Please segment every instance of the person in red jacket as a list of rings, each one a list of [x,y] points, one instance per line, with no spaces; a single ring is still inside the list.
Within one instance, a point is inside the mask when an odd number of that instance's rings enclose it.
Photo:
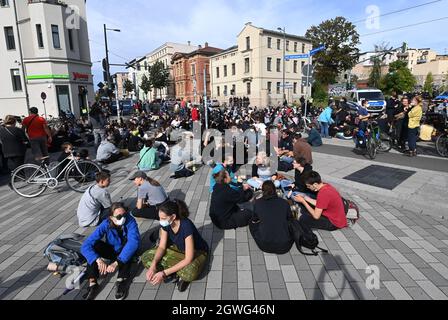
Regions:
[[[29,138],[33,156],[34,156],[36,161],[40,161],[44,159],[48,158],[48,144],[52,144],[52,137],[51,132],[45,119],[39,116],[37,108],[34,107],[30,109],[30,116],[24,119],[22,123],[23,127],[25,128]]]
[[[198,108],[195,105],[192,109],[191,114],[192,120],[193,122],[198,121],[200,121],[200,116]]]

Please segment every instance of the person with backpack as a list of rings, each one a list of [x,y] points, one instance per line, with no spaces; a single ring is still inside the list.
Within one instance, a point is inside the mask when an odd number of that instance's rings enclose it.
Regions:
[[[312,171],[305,175],[304,181],[308,189],[313,192],[317,192],[317,200],[299,195],[294,196],[294,200],[304,206],[306,210],[302,210],[302,215],[299,220],[299,221],[303,228],[318,229],[332,231],[348,227],[346,214],[342,197],[336,189],[329,184],[323,183],[320,175],[316,172]]]
[[[249,226],[251,233],[257,245],[263,252],[282,255],[289,252],[294,242],[289,232],[289,222],[294,219],[289,203],[285,200],[278,197],[274,183],[271,181],[265,181],[262,187],[263,197],[255,202],[254,207],[254,211],[252,220]]]
[[[3,153],[4,158],[9,162],[8,166],[11,172],[20,166],[24,164],[25,157],[28,143],[28,139],[23,129],[16,127],[17,120],[14,116],[10,115],[5,117],[4,126],[0,126],[0,142]]]
[[[150,139],[149,139],[145,141],[145,146],[140,152],[140,158],[138,166],[139,170],[144,171],[148,171],[157,170],[160,168],[162,161],[159,157],[159,153],[158,152],[154,146],[154,140]]]
[[[89,280],[89,287],[87,295],[85,295],[85,300],[94,300],[100,290],[98,282],[98,277],[113,273],[118,269],[118,276],[116,286],[116,292],[115,296],[116,300],[122,300],[126,298],[127,292],[127,281],[130,277],[130,273],[133,260],[140,246],[140,235],[137,223],[133,216],[129,213],[122,203],[114,203],[111,208],[109,218],[101,223],[99,227],[86,239],[81,248],[81,253],[86,259],[88,264],[87,271],[87,277]]]
[[[169,198],[166,192],[159,182],[147,176],[145,172],[137,171],[130,178],[138,188],[137,195],[137,201],[135,209],[132,212],[133,216],[137,218],[151,219],[154,220],[158,219],[158,209],[161,205],[169,200]]]
[[[84,228],[97,226],[108,216],[112,203],[111,196],[107,189],[110,186],[111,178],[110,174],[106,172],[100,172],[96,174],[96,184],[88,188],[83,195],[78,205],[77,214],[79,225]]]
[[[193,223],[188,217],[189,213],[187,206],[184,201],[179,200],[169,201],[161,206],[159,211],[160,227],[161,225],[160,233],[159,246],[144,253],[141,258],[143,266],[147,269],[146,278],[148,282],[155,286],[160,284],[164,281],[167,282],[173,280],[177,282],[177,288],[180,292],[184,292],[188,287],[190,283],[198,279],[206,264],[208,255],[209,248],[207,243],[202,237]]]
[[[52,135],[46,120],[38,115],[38,109],[33,106],[30,110],[30,116],[23,120],[22,125],[25,129],[28,135],[33,156],[34,156],[36,161],[41,161],[48,158],[49,155],[48,150],[48,144],[52,144]]]

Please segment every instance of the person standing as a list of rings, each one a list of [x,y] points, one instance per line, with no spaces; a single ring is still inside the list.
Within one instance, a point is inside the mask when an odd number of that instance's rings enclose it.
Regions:
[[[90,114],[90,126],[91,124],[93,130],[94,140],[95,147],[99,147],[100,143],[106,139],[106,132],[105,127],[106,123],[106,119],[100,107],[96,104],[92,107]]]
[[[408,156],[413,157],[417,156],[417,142],[418,132],[423,114],[422,103],[422,96],[416,96],[412,101],[411,108],[408,112],[408,116],[409,120],[408,125],[408,142],[409,150],[407,154]]]
[[[323,138],[329,138],[329,128],[334,122],[333,118],[332,120],[332,115],[334,103],[331,99],[329,102],[329,106],[322,112],[318,119],[319,122],[321,126],[321,134]]]
[[[38,115],[39,112],[37,108],[33,107],[30,110],[30,116],[24,119],[22,124],[26,131],[28,135],[33,155],[36,161],[41,161],[48,158],[48,144],[52,144],[52,135],[46,120]]]
[[[11,172],[20,166],[24,164],[25,157],[27,148],[28,140],[25,133],[23,129],[16,127],[17,120],[14,116],[8,115],[5,119],[3,127],[0,127],[0,142],[2,146],[3,154],[5,159],[9,160],[8,166]]]

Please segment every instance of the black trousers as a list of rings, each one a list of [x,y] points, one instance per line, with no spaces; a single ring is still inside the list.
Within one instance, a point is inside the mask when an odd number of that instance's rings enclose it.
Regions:
[[[143,207],[142,209],[138,209],[136,208],[132,211],[132,215],[137,218],[149,219],[154,220],[159,220],[158,209],[156,206],[149,206],[147,207]]]
[[[97,241],[94,246],[95,252],[102,258],[109,260],[113,262],[117,259],[118,255],[115,252],[112,246],[102,241]],[[128,279],[130,277],[130,273],[132,262],[132,258],[128,263],[124,264],[118,261],[118,278],[124,279]],[[88,264],[86,274],[89,279],[98,279],[100,276],[98,265],[95,261],[92,265]]]
[[[231,217],[225,221],[220,221],[217,219],[213,217],[211,218],[213,223],[220,229],[223,230],[230,230],[244,227],[248,226],[250,221],[251,221],[253,215],[252,211],[246,210],[247,209],[242,209],[238,211],[234,213],[233,213]]]
[[[322,215],[321,216],[318,220],[314,219],[308,211],[304,210],[302,210],[302,215],[299,219],[299,222],[303,228],[316,229],[324,230],[329,231],[334,231],[338,230],[338,228],[334,226],[328,218]]]
[[[109,158],[103,161],[100,161],[106,164],[110,164],[119,160],[123,157],[123,156],[120,151],[120,153],[116,154],[112,154]]]

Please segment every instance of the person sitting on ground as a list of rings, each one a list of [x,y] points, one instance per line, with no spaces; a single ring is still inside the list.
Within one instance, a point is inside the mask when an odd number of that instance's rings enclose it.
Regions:
[[[87,300],[94,300],[100,290],[98,282],[99,277],[114,273],[118,268],[118,274],[115,297],[118,301],[125,299],[127,294],[127,281],[130,277],[132,262],[140,246],[140,235],[137,223],[133,216],[128,214],[126,209],[122,203],[114,203],[111,208],[109,218],[103,221],[95,231],[86,239],[81,248],[81,253],[86,259],[88,264],[87,269],[87,277],[89,280],[89,292],[83,297]],[[105,259],[109,260],[107,263]]]
[[[182,139],[181,143],[172,148],[170,169],[173,173],[172,178],[176,179],[184,177],[189,177],[194,175],[194,171],[199,164],[202,163],[202,159],[200,155],[195,153],[193,149],[194,145],[193,141],[193,137],[191,133],[185,133]]]
[[[285,200],[278,197],[274,183],[271,181],[265,181],[262,187],[263,197],[255,202],[254,209],[253,218],[249,226],[252,235],[257,245],[263,252],[282,255],[289,252],[294,242],[289,232],[289,221],[294,219],[289,203]]]
[[[90,160],[89,155],[89,151],[86,149],[82,149],[80,150],[78,155],[80,160]]]
[[[289,155],[293,150],[293,140],[290,136],[290,131],[285,129],[281,131],[281,138],[278,147],[274,147],[278,157],[280,158],[280,161],[286,162],[290,164],[292,164],[294,160],[295,159],[289,156]]]
[[[323,145],[322,138],[319,132],[317,131],[316,126],[315,124],[311,123],[307,128],[308,137],[307,141],[311,146],[315,147],[319,147]]]
[[[242,190],[236,191],[230,187],[231,179],[227,171],[223,170],[213,176],[216,182],[212,195],[209,215],[214,225],[223,230],[229,230],[247,226],[252,216],[252,212],[246,209],[241,209],[237,204],[242,204],[248,201],[244,192],[250,188],[248,185],[244,184]]]
[[[310,196],[311,198],[315,198],[315,195],[307,188],[305,183],[303,179],[309,173],[313,171],[313,167],[309,164],[308,164],[304,158],[298,158],[300,159],[295,159],[293,164],[295,171],[295,181],[293,182],[286,180],[281,180],[281,187],[284,193],[288,199],[293,198],[298,195],[306,196]]]
[[[248,185],[255,189],[261,189],[263,182],[270,180],[273,180],[277,188],[281,187],[280,186],[280,181],[277,181],[276,178],[277,177],[276,172],[273,172],[271,168],[270,158],[267,156],[266,152],[259,152],[253,165],[252,170],[252,178],[247,181]]]
[[[188,217],[189,212],[185,202],[177,200],[166,203],[160,207],[159,216],[161,228],[159,246],[144,253],[141,258],[143,266],[147,269],[146,278],[148,282],[155,286],[174,279],[177,283],[177,287],[180,292],[184,292],[188,287],[190,283],[198,279],[206,264],[208,255],[209,248],[207,242],[203,239],[193,223]]]
[[[304,158],[308,164],[313,165],[312,149],[310,145],[307,141],[307,140],[303,139],[301,134],[297,133],[294,137],[294,149],[293,151],[294,159]]]
[[[168,196],[166,192],[159,182],[149,177],[145,173],[141,171],[136,171],[130,178],[138,188],[136,208],[132,211],[133,217],[140,218],[156,220],[158,217],[158,208],[164,203],[168,200]]]
[[[114,138],[108,138],[104,140],[103,140],[100,144],[97,151],[97,161],[107,164],[110,164],[115,162],[121,159],[125,156],[112,142]]]
[[[295,196],[294,200],[304,206],[306,210],[302,210],[302,215],[299,220],[300,224],[305,228],[318,229],[330,231],[346,228],[348,225],[342,198],[338,191],[331,185],[323,183],[321,177],[318,173],[313,171],[309,173],[304,177],[304,181],[308,189],[314,192],[317,192],[317,200],[299,195]]]
[[[140,152],[140,158],[138,168],[142,171],[148,171],[157,170],[159,169],[162,162],[162,161],[159,157],[158,151],[154,147],[154,140],[150,139],[145,141],[145,146]]]
[[[109,187],[111,180],[110,174],[105,172],[100,172],[96,174],[96,184],[88,188],[83,195],[78,205],[77,214],[78,220],[80,227],[96,227],[108,216],[112,202],[111,197],[107,189]]]
[[[238,180],[235,174],[232,169],[233,167],[234,161],[233,156],[227,156],[222,164],[216,164],[216,165],[213,169],[210,178],[210,193],[212,193],[216,184],[216,182],[214,178],[214,176],[223,170],[226,170],[229,174],[231,181],[230,186],[234,189],[238,191],[242,187],[238,184]]]

